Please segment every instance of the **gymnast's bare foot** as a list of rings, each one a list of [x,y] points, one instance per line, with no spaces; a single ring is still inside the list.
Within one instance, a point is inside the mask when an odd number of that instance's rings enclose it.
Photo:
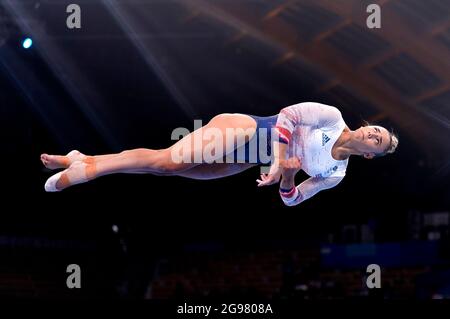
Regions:
[[[49,169],[67,168],[73,163],[76,161],[83,161],[86,157],[86,155],[85,155],[80,152],[76,150],[73,150],[66,155],[64,156],[60,155],[56,155],[42,154],[40,158],[44,166]]]

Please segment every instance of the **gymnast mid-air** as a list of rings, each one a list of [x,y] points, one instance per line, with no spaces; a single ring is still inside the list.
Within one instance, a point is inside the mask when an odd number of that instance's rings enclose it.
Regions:
[[[398,144],[398,137],[381,126],[366,125],[354,130],[349,129],[343,119],[340,111],[335,107],[313,102],[305,102],[283,108],[278,115],[264,117],[242,114],[221,114],[214,117],[204,126],[187,135],[168,148],[156,150],[143,148],[124,151],[116,154],[89,156],[75,150],[65,155],[55,155],[41,154],[41,160],[48,169],[65,169],[50,177],[45,184],[45,191],[50,192],[60,191],[73,185],[87,182],[104,175],[119,173],[145,173],[168,176],[180,176],[195,179],[216,179],[240,173],[256,165],[268,164],[265,160],[267,152],[271,151],[270,169],[267,174],[262,174],[257,181],[258,186],[266,186],[280,182],[280,195],[284,203],[289,206],[294,206],[311,197],[320,191],[336,186],[345,176],[350,155],[357,155],[369,159],[395,152]],[[305,171],[310,177],[295,187],[295,174],[301,170]],[[203,154],[208,154],[208,159],[204,158]],[[223,160],[231,157],[233,161]],[[267,129],[273,133],[267,135]],[[184,152],[181,159],[180,152]]]

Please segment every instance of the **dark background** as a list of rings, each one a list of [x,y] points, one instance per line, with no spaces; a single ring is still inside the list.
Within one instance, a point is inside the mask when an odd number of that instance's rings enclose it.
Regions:
[[[70,31],[66,26],[66,7],[71,1],[10,1],[1,2],[0,86],[1,156],[2,176],[0,238],[0,293],[5,296],[171,298],[177,296],[208,297],[220,292],[234,295],[259,294],[266,297],[292,296],[289,289],[298,290],[302,282],[311,283],[325,267],[319,253],[324,244],[389,243],[412,243],[430,241],[448,249],[450,149],[449,137],[450,67],[450,1],[437,1],[295,1],[78,1],[82,11],[82,29]],[[275,187],[257,188],[258,167],[222,180],[203,181],[146,175],[110,175],[59,193],[45,193],[43,185],[51,173],[39,163],[40,153],[65,154],[75,148],[87,154],[106,154],[139,147],[157,149],[169,146],[172,129],[182,126],[192,130],[194,118],[205,122],[218,113],[236,112],[259,115],[275,115],[282,107],[305,101],[314,101],[338,106],[350,128],[357,129],[364,119],[394,129],[401,142],[396,154],[370,161],[359,158],[350,159],[347,175],[338,187],[323,192],[297,207],[284,207]],[[242,274],[230,287],[212,281],[222,270],[211,271],[211,259],[228,269],[256,263],[260,255],[268,255],[285,261],[276,266],[276,279],[247,278]],[[405,275],[410,266],[421,273],[433,273],[435,264],[426,260],[418,266],[397,265],[391,284],[396,298],[431,297],[431,291],[419,295],[416,273]],[[77,262],[83,270],[83,288],[75,292],[65,287],[66,265]],[[382,29],[368,29],[365,25],[367,4],[377,2],[382,8]],[[358,295],[358,289],[326,292],[317,293],[307,298],[340,298]],[[345,285],[344,271],[336,266],[328,277]],[[396,291],[396,278],[410,278],[411,285]],[[34,45],[26,51],[21,45],[24,37],[33,37]],[[425,219],[440,211],[444,219],[426,224]],[[448,269],[445,255],[440,255],[439,271]],[[353,264],[363,279],[365,269]],[[166,286],[166,290],[159,292],[148,288]],[[201,280],[186,274],[203,273]],[[298,182],[307,177],[299,173]]]

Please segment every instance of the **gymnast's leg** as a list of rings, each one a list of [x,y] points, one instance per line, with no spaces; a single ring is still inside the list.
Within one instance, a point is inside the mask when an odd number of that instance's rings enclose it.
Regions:
[[[238,174],[250,168],[255,166],[257,164],[243,163],[213,163],[211,164],[201,164],[195,167],[185,171],[174,174],[174,175],[188,178],[192,179],[203,180],[217,179]]]
[[[68,168],[72,164],[77,161],[81,161],[87,163],[92,163],[107,159],[110,159],[120,154],[120,153],[92,156],[86,155],[82,153],[77,150],[74,150],[65,155],[57,155],[41,154],[41,160],[45,167],[51,169]]]
[[[186,136],[170,148],[161,150],[139,149],[125,151],[118,154],[105,155],[98,157],[87,157],[81,160],[74,160],[67,169],[54,175],[46,181],[46,191],[58,191],[73,185],[83,183],[101,176],[116,173],[128,173],[143,172],[158,175],[171,175],[191,169],[202,163],[194,163],[193,159],[198,158],[195,154],[202,153],[205,145],[210,145],[214,137],[209,138],[204,138],[205,129],[212,128],[220,130],[224,139],[221,144],[225,149],[227,145],[226,140],[226,128],[242,128],[244,133],[239,131],[235,134],[248,134],[248,128],[251,132],[248,137],[235,136],[235,140],[239,143],[245,143],[252,137],[256,130],[256,123],[251,117],[240,114],[222,114],[215,117],[204,127]],[[191,150],[191,161],[185,162],[177,163],[172,160],[172,153],[173,149],[181,149],[184,147]],[[221,150],[213,150],[218,159],[234,150],[223,149]],[[60,163],[56,163],[53,167],[57,165],[68,165],[68,161],[63,159]],[[49,158],[44,155],[42,160],[44,165]],[[201,141],[200,145],[196,145],[195,141]]]

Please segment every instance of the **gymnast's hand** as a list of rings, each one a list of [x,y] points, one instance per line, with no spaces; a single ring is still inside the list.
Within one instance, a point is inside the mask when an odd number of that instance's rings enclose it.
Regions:
[[[261,174],[261,179],[257,179],[258,187],[271,185],[279,182],[281,175],[283,171],[287,171],[298,172],[301,167],[301,162],[297,157],[293,157],[286,160],[280,160],[279,164],[275,163],[272,165],[269,174]]]

